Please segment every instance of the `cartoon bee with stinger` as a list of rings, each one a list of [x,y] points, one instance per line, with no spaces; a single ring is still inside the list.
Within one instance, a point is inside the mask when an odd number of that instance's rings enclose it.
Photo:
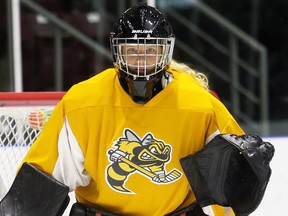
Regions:
[[[125,129],[124,133],[124,137],[119,138],[114,145],[114,148],[108,150],[109,160],[110,158],[111,164],[107,168],[106,174],[107,180],[111,188],[119,192],[126,193],[131,193],[131,191],[124,187],[124,185],[130,175],[136,171],[150,178],[154,183],[161,184],[170,183],[178,178],[182,175],[177,169],[173,169],[170,173],[166,174],[165,168],[165,164],[170,161],[171,150],[171,146],[161,141],[155,139],[151,133],[149,133],[141,140],[134,132],[129,129]]]

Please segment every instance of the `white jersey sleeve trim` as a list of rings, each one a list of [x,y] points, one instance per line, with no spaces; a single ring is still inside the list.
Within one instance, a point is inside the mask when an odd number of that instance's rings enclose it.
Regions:
[[[216,135],[220,134],[220,132],[221,131],[217,130],[213,133],[206,139],[205,144],[205,145],[209,143]]]
[[[225,208],[225,216],[233,216],[232,211],[233,210],[229,207],[225,207],[224,210]]]
[[[210,216],[215,216],[214,212],[213,211],[212,206],[205,206],[207,207],[203,207],[202,209],[204,213]],[[230,207],[224,207],[225,215],[226,216],[230,216],[234,215],[232,213],[232,211]]]
[[[84,155],[75,137],[67,119],[66,116],[64,123],[59,135],[58,144],[58,149],[59,155],[53,173],[52,172],[53,177],[69,187],[70,191],[74,191],[78,186],[86,186],[90,183],[91,179],[90,175],[86,171],[84,167],[84,159],[85,161]]]
[[[211,206],[205,206],[207,207],[203,207],[202,209],[204,213],[210,216],[215,216],[215,215]]]

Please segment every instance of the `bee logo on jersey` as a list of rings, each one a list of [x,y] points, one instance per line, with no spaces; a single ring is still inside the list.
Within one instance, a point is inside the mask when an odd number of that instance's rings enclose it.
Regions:
[[[129,176],[136,172],[137,172],[150,179],[156,184],[168,184],[176,180],[181,177],[182,173],[175,169],[174,169],[168,173],[166,172],[165,165],[170,161],[171,157],[171,146],[167,144],[162,141],[155,139],[153,135],[150,132],[141,139],[130,129],[124,129],[124,136],[118,139],[114,144],[113,148],[109,149],[108,152],[110,163],[106,170],[106,178],[109,185],[112,189],[118,192],[127,193],[134,193],[124,187],[124,186]]]

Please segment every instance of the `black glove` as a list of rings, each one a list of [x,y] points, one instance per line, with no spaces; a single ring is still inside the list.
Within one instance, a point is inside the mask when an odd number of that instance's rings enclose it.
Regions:
[[[248,215],[256,209],[262,200],[268,182],[271,174],[271,170],[269,164],[274,154],[274,148],[269,142],[263,142],[259,136],[253,135],[246,135],[238,136],[230,134],[223,134],[217,136],[212,140],[200,151],[195,154],[185,157],[180,160],[183,169],[195,195],[198,203],[203,207],[208,205],[215,204],[226,206],[231,206],[237,216],[242,215]]]
[[[274,155],[275,150],[273,145],[272,144],[268,142],[264,142],[259,136],[255,135],[249,135],[251,134],[246,135],[238,136],[231,134],[223,134],[225,135],[220,135],[233,145],[237,148],[238,148],[241,154],[245,157],[247,161],[250,165],[254,172],[258,177],[259,181],[266,180],[267,176],[270,172],[270,169],[269,164],[271,160]]]

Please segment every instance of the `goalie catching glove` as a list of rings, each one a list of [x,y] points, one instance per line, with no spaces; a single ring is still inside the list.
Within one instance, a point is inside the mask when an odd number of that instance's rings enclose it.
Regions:
[[[208,143],[201,151],[183,158],[179,160],[195,195],[198,203],[203,207],[214,204],[231,207],[237,216],[241,216],[248,215],[256,209],[262,200],[268,182],[271,174],[271,170],[269,164],[274,154],[274,146],[268,142],[264,142],[258,135],[246,135],[238,136],[231,134],[220,134]]]

